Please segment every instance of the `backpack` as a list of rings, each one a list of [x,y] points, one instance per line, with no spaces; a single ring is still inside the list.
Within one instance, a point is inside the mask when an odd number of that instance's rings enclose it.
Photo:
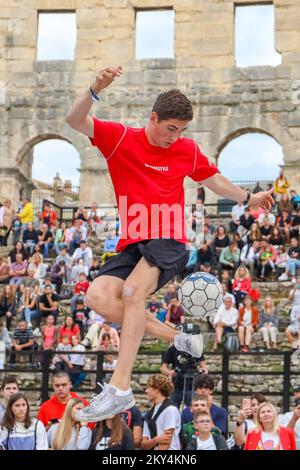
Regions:
[[[240,347],[238,336],[236,333],[227,333],[225,337],[224,346],[225,350],[230,353],[238,352]]]
[[[151,439],[157,436],[157,429],[156,422],[161,413],[168,407],[170,406],[174,406],[174,405],[170,400],[166,399],[165,399],[160,406],[157,412],[153,418],[152,416],[155,410],[155,406],[152,407],[150,411],[148,411],[144,417],[144,420],[148,425],[149,430]]]

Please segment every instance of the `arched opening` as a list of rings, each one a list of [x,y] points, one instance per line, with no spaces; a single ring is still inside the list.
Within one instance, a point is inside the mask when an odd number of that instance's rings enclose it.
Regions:
[[[259,181],[263,186],[274,181],[278,175],[280,167],[284,162],[284,154],[281,146],[272,136],[262,133],[258,130],[250,131],[248,130],[243,133],[236,132],[231,138],[227,139],[221,147],[217,161],[221,173],[232,181],[238,184],[246,183],[248,187]]]

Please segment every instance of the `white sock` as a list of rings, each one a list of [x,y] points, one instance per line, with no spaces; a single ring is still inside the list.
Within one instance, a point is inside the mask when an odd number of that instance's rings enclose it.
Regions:
[[[123,390],[118,389],[117,387],[113,386],[113,387],[116,391],[116,396],[126,396],[130,394],[131,392],[131,388],[125,391]]]

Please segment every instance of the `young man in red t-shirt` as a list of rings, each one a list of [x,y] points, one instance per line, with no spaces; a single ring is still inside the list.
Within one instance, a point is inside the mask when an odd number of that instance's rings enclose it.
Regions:
[[[129,128],[119,123],[103,121],[87,116],[94,101],[98,100],[97,94],[122,74],[122,67],[106,67],[98,73],[90,89],[77,99],[66,117],[66,122],[72,127],[90,138],[92,145],[97,147],[106,160],[114,188],[119,209],[122,233],[117,248],[119,254],[109,260],[101,269],[99,275],[93,282],[86,295],[86,304],[112,322],[122,323],[122,334],[117,365],[109,384],[105,384],[102,392],[92,401],[90,406],[79,412],[80,420],[101,421],[134,405],[134,399],[130,386],[132,368],[144,333],[173,343],[177,349],[199,358],[202,353],[202,335],[186,335],[160,322],[144,310],[147,296],[159,289],[184,268],[188,260],[188,254],[185,248],[184,190],[183,183],[187,175],[197,182],[201,182],[218,194],[235,201],[270,208],[273,202],[271,191],[251,195],[244,190],[235,186],[218,172],[217,168],[201,152],[197,144],[192,140],[181,136],[194,116],[191,101],[177,89],[159,95],[153,107],[147,126],[141,129]]]

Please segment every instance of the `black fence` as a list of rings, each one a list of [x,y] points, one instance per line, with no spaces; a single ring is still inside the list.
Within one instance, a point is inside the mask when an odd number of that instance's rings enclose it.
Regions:
[[[240,352],[231,354],[226,352],[220,353],[205,353],[205,357],[215,356],[216,358],[221,356],[222,369],[209,371],[210,376],[220,376],[222,381],[222,390],[213,392],[215,396],[221,396],[221,402],[223,407],[227,409],[229,404],[229,398],[235,396],[239,397],[248,396],[256,392],[254,384],[252,391],[238,392],[233,392],[229,390],[232,383],[231,376],[253,376],[270,377],[277,376],[282,377],[282,389],[277,392],[270,392],[266,391],[262,392],[266,395],[282,398],[282,404],[283,412],[289,411],[292,392],[291,377],[300,376],[300,351],[296,359],[299,364],[292,363],[292,351],[257,352],[246,353]],[[23,367],[19,367],[13,370],[9,368],[1,370],[4,373],[9,373],[13,374],[20,373],[42,374],[39,387],[28,387],[23,391],[37,391],[41,393],[42,402],[49,398],[49,393],[52,389],[50,381],[53,371],[50,367],[54,354],[81,354],[87,356],[95,356],[96,369],[83,369],[83,372],[96,376],[96,387],[81,387],[78,392],[99,393],[98,383],[102,383],[105,378],[106,373],[112,373],[112,371],[105,372],[103,368],[104,356],[108,354],[116,355],[116,352],[90,351],[92,352],[66,352],[60,351],[47,350],[35,353],[38,363],[38,367],[31,369]],[[277,356],[283,359],[283,365],[282,370],[278,371],[246,370],[230,370],[230,360],[242,356],[249,356],[266,357]],[[144,370],[137,368],[133,370],[133,375],[151,375],[159,372],[159,366],[157,370]],[[141,351],[138,356],[157,356],[161,357],[162,353],[146,352]],[[136,395],[144,395],[144,391],[133,390]],[[24,351],[22,354],[29,354]],[[292,364],[294,367],[292,371]]]

